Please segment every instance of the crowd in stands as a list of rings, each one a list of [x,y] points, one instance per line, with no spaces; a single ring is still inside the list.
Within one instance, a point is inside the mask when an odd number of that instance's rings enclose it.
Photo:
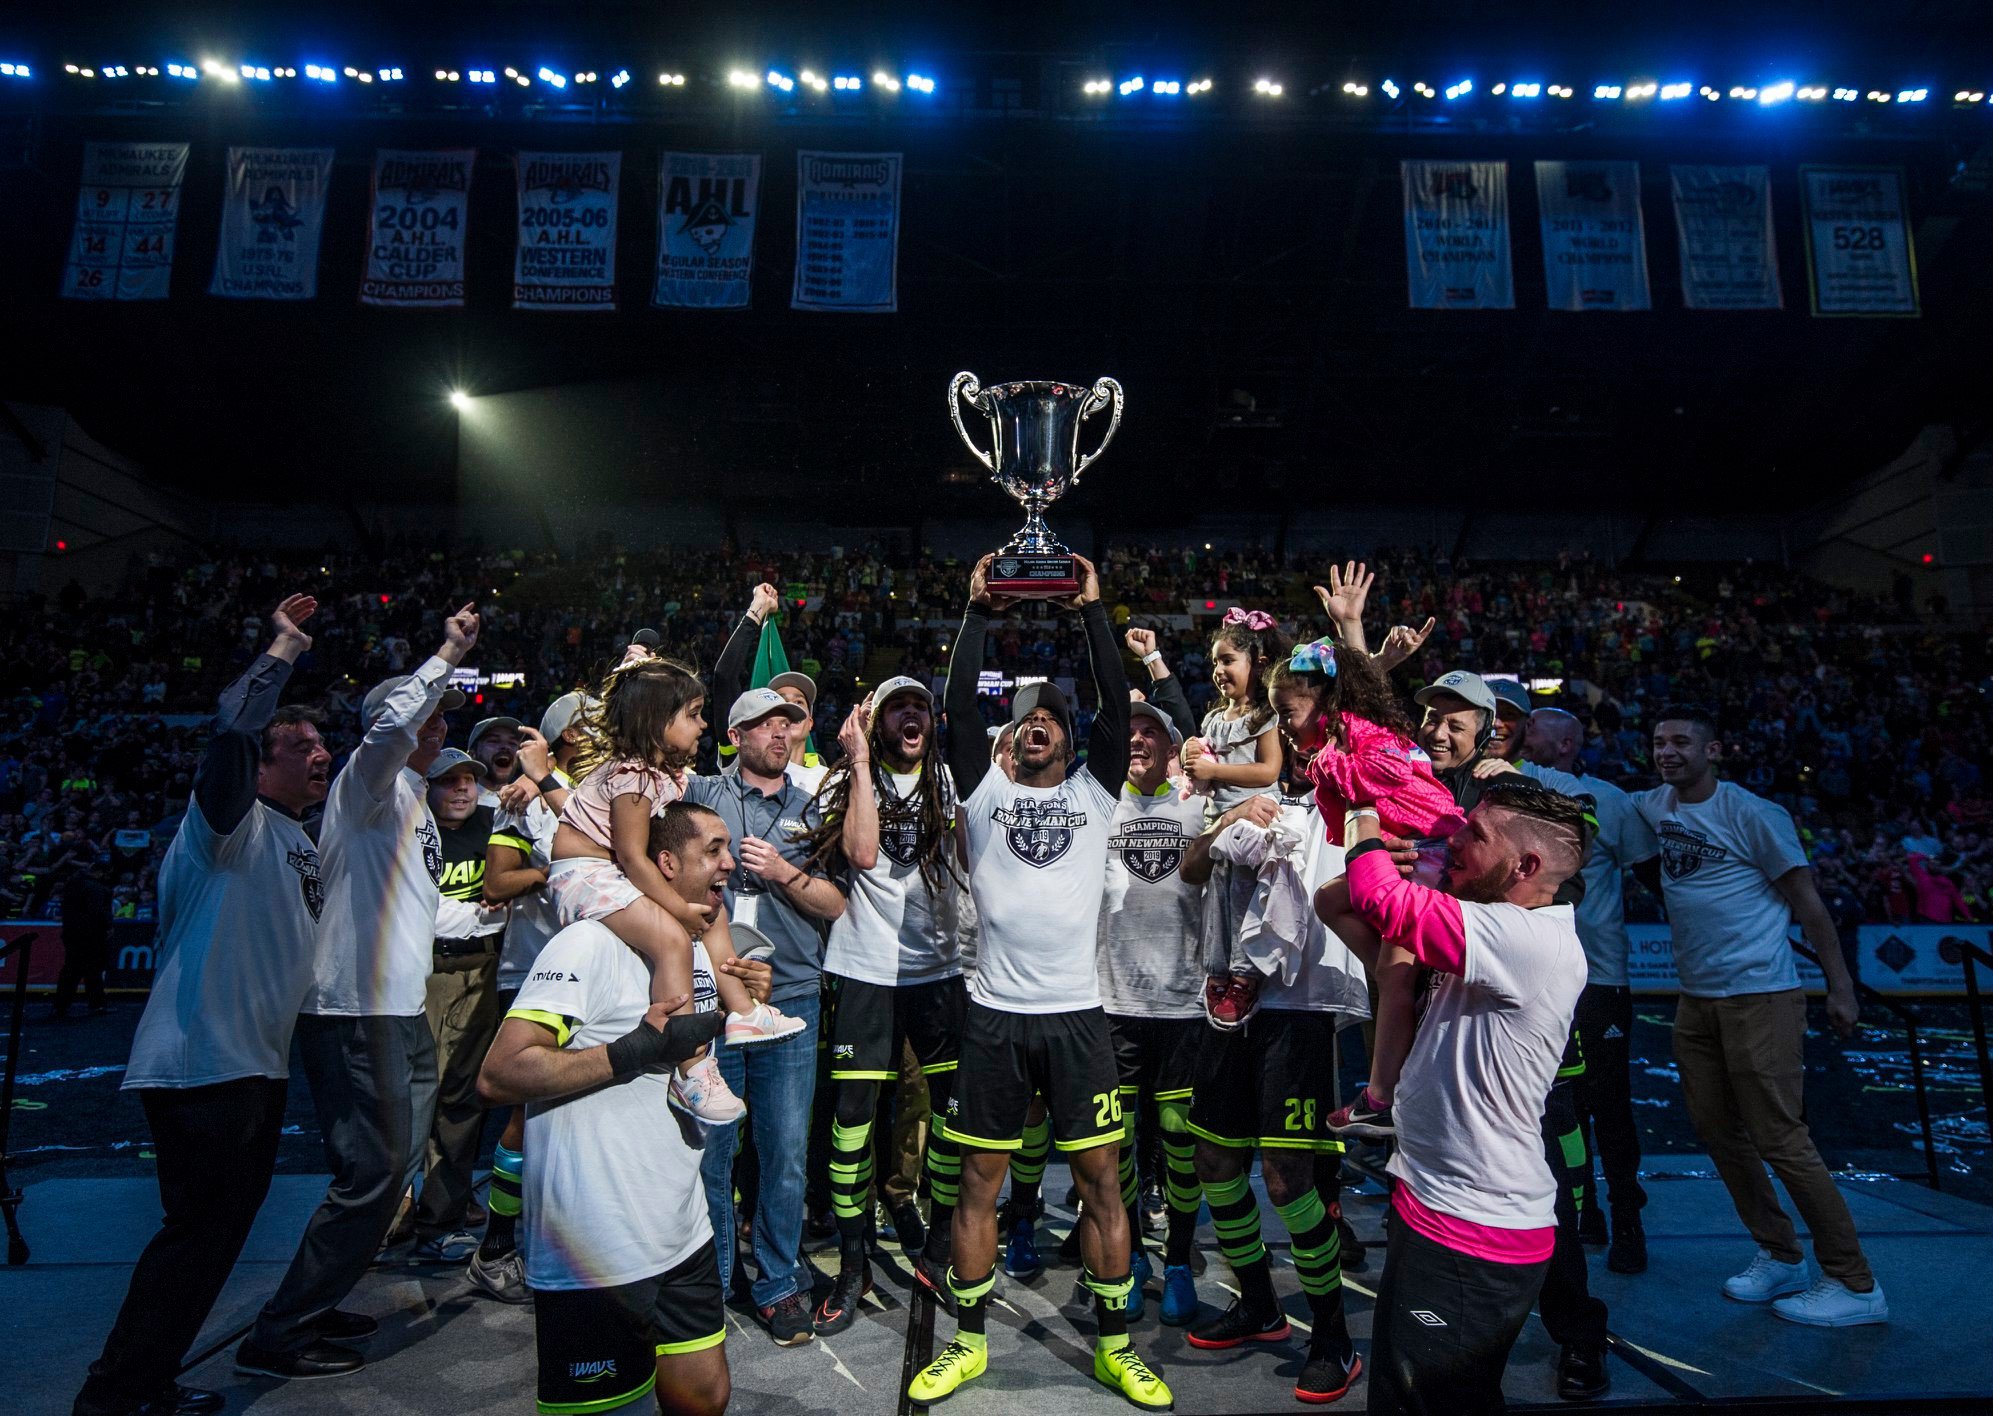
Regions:
[[[863,685],[903,672],[940,685],[970,565],[872,552],[536,553],[396,546],[371,555],[219,554],[136,565],[117,594],[92,598],[73,583],[49,598],[16,600],[0,625],[0,916],[44,917],[58,908],[61,883],[87,869],[112,888],[114,917],[146,919],[156,906],[155,870],[185,803],[215,696],[255,655],[271,604],[302,584],[322,598],[313,649],[299,666],[295,697],[323,702],[334,748],[352,744],[360,686],[411,667],[439,636],[433,607],[475,598],[484,617],[482,666],[522,673],[524,684],[484,683],[475,716],[510,710],[531,722],[555,694],[593,679],[640,625],[658,626],[672,649],[708,669],[757,581],[782,588],[785,651],[822,685],[817,723],[836,724]],[[1720,714],[1728,773],[1793,811],[1838,922],[1950,922],[1993,918],[1993,819],[1989,819],[1984,747],[1993,735],[1986,636],[1952,629],[1898,601],[1866,600],[1769,564],[1632,571],[1570,554],[1553,563],[1470,563],[1428,553],[1373,553],[1372,623],[1437,624],[1401,675],[1406,691],[1454,666],[1517,676],[1591,725],[1585,768],[1629,786],[1650,786],[1645,713],[1660,702],[1702,701]],[[1264,551],[1113,548],[1100,569],[1116,621],[1155,624],[1202,713],[1212,697],[1204,653],[1211,618],[1233,603],[1273,606],[1314,627],[1321,617],[1311,589],[1328,564]],[[1085,648],[1074,620],[1030,608],[992,628],[998,660],[1084,681]],[[1655,907],[1635,891],[1631,914]]]

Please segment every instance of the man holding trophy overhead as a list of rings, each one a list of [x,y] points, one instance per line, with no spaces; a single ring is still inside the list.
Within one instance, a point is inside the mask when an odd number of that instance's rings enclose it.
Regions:
[[[1120,1196],[1118,1149],[1124,1130],[1116,1065],[1098,986],[1095,945],[1112,824],[1128,763],[1129,690],[1093,564],[1058,545],[1043,525],[1042,511],[1087,464],[1075,450],[1082,418],[1112,402],[1117,425],[1122,395],[1111,379],[1086,388],[1051,382],[1013,383],[983,391],[973,375],[961,374],[950,384],[951,413],[966,440],[956,399],[963,390],[993,422],[996,453],[976,455],[1027,509],[1027,526],[1008,548],[978,563],[950,664],[945,700],[950,723],[950,764],[962,798],[971,890],[980,920],[978,964],[970,989],[957,1086],[942,1124],[963,1150],[961,1192],[946,1283],[958,1316],[958,1333],[910,1383],[908,1397],[923,1405],[947,1396],[988,1367],[987,1314],[996,1257],[996,1199],[1034,1094],[1046,1097],[1058,1148],[1066,1153],[1081,1197],[1082,1285],[1095,1296],[1094,1377],[1143,1408],[1168,1409],[1170,1389],[1128,1343],[1131,1244]],[[1073,704],[1049,680],[1024,687],[1013,700],[1015,780],[990,770],[977,694],[989,617],[1019,597],[1059,598],[1083,615],[1099,705],[1083,771],[1068,773],[1077,755]]]

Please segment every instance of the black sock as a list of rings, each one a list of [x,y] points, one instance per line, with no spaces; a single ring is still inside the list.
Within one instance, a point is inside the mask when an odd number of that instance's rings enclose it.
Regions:
[[[516,1250],[516,1232],[517,1216],[487,1209],[489,1216],[486,1231],[478,1251],[478,1257],[487,1260],[496,1260]]]

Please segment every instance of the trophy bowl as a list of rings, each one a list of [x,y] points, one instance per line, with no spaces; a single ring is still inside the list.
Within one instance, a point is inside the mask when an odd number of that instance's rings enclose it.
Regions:
[[[961,438],[998,484],[1026,510],[1025,525],[996,553],[986,585],[994,593],[1014,598],[1052,598],[1075,594],[1080,586],[1073,553],[1051,533],[1043,514],[1106,449],[1118,429],[1123,407],[1123,390],[1116,380],[1102,376],[1091,385],[1051,380],[1014,381],[984,386],[975,374],[964,371],[952,378],[948,393],[949,414]],[[1092,453],[1080,454],[1078,444],[1084,422],[1110,407],[1112,411],[1103,437]],[[963,421],[963,403],[988,419],[991,431],[990,449],[980,446]]]

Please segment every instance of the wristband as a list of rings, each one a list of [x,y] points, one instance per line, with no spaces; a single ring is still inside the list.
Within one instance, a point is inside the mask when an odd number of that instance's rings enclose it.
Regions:
[[[1344,818],[1344,831],[1346,838],[1351,832],[1351,827],[1354,822],[1366,817],[1379,824],[1381,830],[1381,819],[1378,812],[1374,808],[1368,807],[1356,807],[1346,811]]]
[[[704,1012],[670,1018],[662,1031],[643,1020],[629,1033],[607,1044],[605,1050],[613,1076],[620,1079],[658,1065],[677,1065],[685,1061],[719,1034],[725,1024],[726,1014],[717,1009]]]
[[[537,780],[536,784],[543,794],[567,790],[567,785],[557,776],[551,772]]]
[[[1163,656],[1160,651],[1153,650],[1142,656],[1140,662],[1145,665],[1151,665],[1162,661]]]

